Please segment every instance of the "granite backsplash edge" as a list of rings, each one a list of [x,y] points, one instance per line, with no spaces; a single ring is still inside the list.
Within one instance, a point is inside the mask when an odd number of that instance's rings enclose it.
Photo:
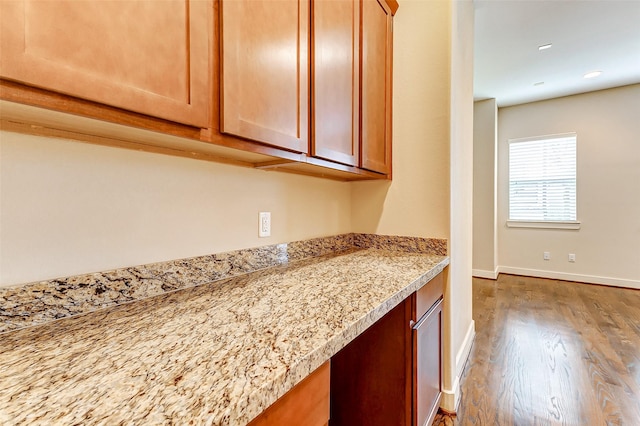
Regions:
[[[263,269],[309,258],[355,249],[374,248],[384,250],[410,252],[447,256],[447,239],[442,239],[350,233],[339,235],[265,246],[110,270],[42,281],[0,289],[0,334],[26,327],[34,326],[58,319],[84,314],[117,305],[143,299],[188,287],[197,286]]]

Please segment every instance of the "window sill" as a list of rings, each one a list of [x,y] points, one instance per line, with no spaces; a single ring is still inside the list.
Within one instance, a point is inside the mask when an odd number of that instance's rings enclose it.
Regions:
[[[576,230],[580,229],[581,222],[577,221],[517,221],[507,220],[507,227],[514,228],[526,228],[549,229],[559,229]]]

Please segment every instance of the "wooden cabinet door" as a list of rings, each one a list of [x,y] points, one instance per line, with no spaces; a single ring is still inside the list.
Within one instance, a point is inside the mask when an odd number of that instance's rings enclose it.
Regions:
[[[312,140],[312,155],[347,165],[358,166],[359,152],[359,62],[360,2],[356,0],[321,0],[312,2],[312,97],[313,101]]]
[[[392,10],[385,0],[362,0],[362,77],[361,84],[362,88],[361,125],[361,167],[368,170],[388,174],[391,170],[391,148],[392,62]]]
[[[250,422],[248,426],[324,426],[329,422],[330,405],[330,362],[327,361],[274,403],[261,414]]]
[[[332,357],[330,387],[331,409],[330,426],[404,426],[411,424],[411,378],[412,336],[409,324],[412,312],[413,297],[409,297],[384,316]]]
[[[414,358],[413,421],[414,426],[429,426],[438,410],[441,394],[441,364],[442,300],[439,300],[421,320],[414,326],[413,335]]]
[[[0,74],[3,78],[89,100],[173,121],[201,127],[208,126],[210,97],[209,48],[213,7],[209,0],[126,1],[30,0],[1,0],[0,5]]]
[[[221,131],[227,133],[298,152],[308,153],[309,127],[309,0],[221,0]]]

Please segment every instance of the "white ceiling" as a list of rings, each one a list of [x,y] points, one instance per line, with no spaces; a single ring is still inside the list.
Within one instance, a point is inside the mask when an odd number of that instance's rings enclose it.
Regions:
[[[498,106],[507,106],[636,83],[640,83],[640,0],[475,0],[475,26],[474,95],[476,100],[496,98]],[[582,78],[584,74],[596,70],[603,71],[601,76],[591,79]],[[553,43],[550,49],[539,51],[537,46]],[[540,82],[545,84],[533,85]]]

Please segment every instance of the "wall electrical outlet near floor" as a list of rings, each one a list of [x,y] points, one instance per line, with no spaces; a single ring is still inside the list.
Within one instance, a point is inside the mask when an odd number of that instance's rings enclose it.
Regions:
[[[259,212],[259,237],[269,237],[271,234],[271,212]]]
[[[550,260],[551,258],[550,252],[543,252],[543,259],[546,260]]]

